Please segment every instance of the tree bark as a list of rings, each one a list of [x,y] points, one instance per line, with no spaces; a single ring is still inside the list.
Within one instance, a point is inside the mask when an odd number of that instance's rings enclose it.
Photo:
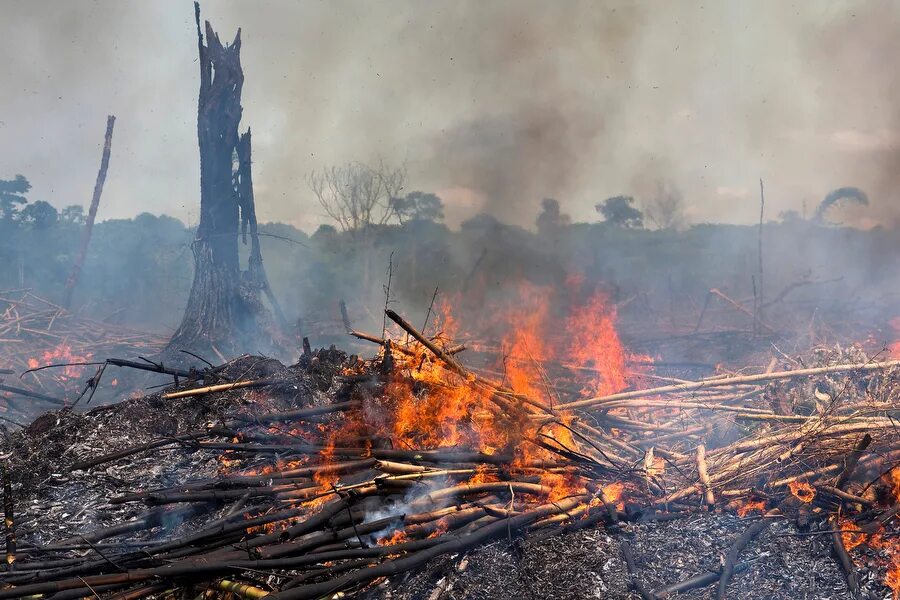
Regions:
[[[241,94],[244,77],[240,61],[241,37],[240,28],[231,45],[223,45],[209,23],[205,23],[206,41],[201,29],[199,4],[195,3],[200,71],[200,86],[198,102],[198,138],[201,176],[200,221],[192,247],[195,267],[194,279],[182,322],[169,343],[169,350],[189,348],[206,349],[212,347],[225,354],[238,354],[257,335],[255,319],[259,306],[245,294],[248,290],[242,283],[238,249],[239,225],[252,222],[252,233],[256,247],[251,258],[250,273],[261,270],[262,261],[258,246],[249,154],[249,129],[244,144],[238,133],[242,112]],[[235,168],[235,158],[245,160],[246,165]]]

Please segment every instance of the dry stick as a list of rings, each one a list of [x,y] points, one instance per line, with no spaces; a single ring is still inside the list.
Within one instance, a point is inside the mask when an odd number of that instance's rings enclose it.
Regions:
[[[73,265],[65,284],[65,291],[63,306],[67,309],[71,306],[72,296],[88,252],[93,227],[98,209],[100,198],[105,181],[109,164],[111,149],[111,139],[116,118],[112,115],[108,116],[100,167],[97,176],[78,256]]]
[[[855,598],[859,596],[859,583],[858,576],[853,562],[849,555],[843,542],[842,533],[839,532],[840,526],[836,518],[832,516],[829,521],[835,531],[831,533],[832,548],[845,576],[850,594]],[[852,477],[861,457],[872,441],[871,435],[866,433],[860,440],[848,456],[843,470],[835,483],[834,490],[840,496]]]
[[[724,600],[728,584],[735,570],[735,566],[741,551],[764,530],[770,525],[774,517],[782,514],[782,512],[779,506],[765,513],[765,515],[745,530],[732,544],[725,558],[719,579],[719,583],[716,595],[716,600]],[[781,503],[783,504],[787,503],[787,499]]]
[[[281,421],[302,420],[303,418],[353,409],[359,406],[359,402],[350,401],[319,407],[259,415],[238,415],[233,421],[225,422],[225,429],[214,428],[207,430],[201,430],[166,438],[159,439],[98,457],[78,462],[72,465],[71,470],[84,470],[98,465],[128,457],[141,452],[155,449],[172,444],[194,441],[200,438],[228,434],[228,429],[238,426],[243,422],[249,421],[259,423],[267,423]]]
[[[502,388],[495,383],[470,373],[449,354],[419,332],[408,322],[393,310],[387,308],[384,314],[393,321],[441,360],[450,369],[472,382],[486,386],[499,394],[510,395],[527,403],[539,408],[548,414],[553,412],[549,406],[538,401]],[[496,400],[493,396],[491,400]]]
[[[701,486],[704,492],[704,500],[707,506],[711,507],[715,504],[715,500],[711,485],[706,462],[706,453],[704,444],[698,444],[696,451],[697,468]]]
[[[873,438],[867,432],[860,440],[857,445],[847,458],[844,469],[833,486],[842,491],[843,491],[853,474],[862,455],[871,443]]]
[[[448,540],[414,554],[399,559],[387,560],[374,567],[345,575],[323,583],[300,586],[271,595],[272,600],[299,600],[319,598],[356,584],[368,582],[381,577],[394,575],[419,567],[435,557],[450,553],[462,552],[508,532],[516,532],[540,518],[570,509],[579,503],[583,498],[574,498],[551,504],[547,504],[522,514],[506,519],[502,519],[478,529],[467,535],[447,535]]]
[[[566,411],[595,406],[601,406],[614,401],[664,394],[695,391],[707,388],[753,383],[809,376],[854,371],[868,371],[881,370],[893,367],[900,366],[900,359],[890,361],[847,364],[758,374],[692,382],[685,384],[676,384],[654,388],[624,392],[561,404],[556,407],[557,411]]]
[[[842,534],[839,530],[840,528],[835,518],[833,517],[828,520],[834,530],[830,535],[834,553],[838,561],[845,576],[850,594],[854,598],[858,597],[859,587],[858,576],[852,560],[848,554],[842,538]]]
[[[64,400],[62,400],[36,392],[21,388],[0,384],[0,391],[14,394],[39,400],[61,406],[65,406],[66,404]]]
[[[715,295],[731,305],[737,310],[750,317],[754,320],[754,328],[758,328],[759,324],[770,331],[774,332],[774,328],[768,324],[760,320],[756,313],[749,310],[739,302],[733,299],[716,288],[712,288],[709,293],[711,295]],[[754,300],[754,311],[758,311],[758,300],[755,295]]]
[[[95,466],[137,454],[146,451],[163,447],[168,445],[197,440],[198,438],[215,435],[215,430],[208,430],[196,431],[176,436],[154,440],[150,442],[125,449],[98,457],[74,463],[70,468],[71,471],[80,470],[86,470]]]
[[[633,553],[630,545],[625,541],[620,541],[620,550],[625,561],[627,570],[629,577],[629,583],[640,595],[645,600],[656,600],[654,594],[647,589],[639,579],[636,565],[634,561]]]
[[[9,472],[9,467],[7,463],[3,468],[2,477],[3,481],[5,537],[6,545],[6,561],[8,570],[13,570],[16,559],[16,545],[14,525],[14,509],[11,480]]]
[[[271,379],[260,379],[258,380],[248,380],[202,387],[165,393],[160,396],[164,399],[173,399],[197,396],[218,392],[251,387],[259,387],[271,385],[279,383],[279,380]]]
[[[662,600],[689,590],[709,585],[718,581],[720,577],[720,572],[708,572],[687,579],[652,592],[655,598]],[[748,568],[749,563],[745,562],[734,566],[733,573],[740,573]]]

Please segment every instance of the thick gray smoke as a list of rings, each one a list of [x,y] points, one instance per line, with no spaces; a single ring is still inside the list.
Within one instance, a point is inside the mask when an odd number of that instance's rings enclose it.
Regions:
[[[257,199],[261,220],[286,220],[308,229],[325,220],[303,179],[315,167],[354,160],[407,162],[411,187],[441,193],[451,225],[483,209],[505,220],[532,226],[542,197],[555,197],[575,220],[595,219],[594,203],[620,193],[647,200],[663,179],[681,192],[689,220],[752,222],[757,216],[757,180],[766,179],[768,214],[815,205],[829,190],[854,184],[869,193],[873,205],[839,220],[866,225],[893,219],[900,138],[895,100],[900,80],[892,59],[900,50],[900,7],[890,2],[785,3],[780,1],[699,3],[539,1],[472,2],[253,2],[207,0],[202,12],[227,39],[239,26],[244,29],[245,120],[254,130]],[[106,113],[118,116],[112,164],[100,218],[132,215],[145,209],[196,221],[198,190],[195,114],[197,67],[191,3],[187,0],[35,2],[0,1],[0,75],[6,84],[0,98],[0,178],[23,172],[34,184],[34,196],[60,205],[86,201],[92,187]]]

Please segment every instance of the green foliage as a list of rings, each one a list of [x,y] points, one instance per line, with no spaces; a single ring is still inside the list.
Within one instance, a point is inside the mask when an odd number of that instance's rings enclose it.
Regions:
[[[390,199],[391,210],[396,214],[401,223],[411,220],[425,220],[438,222],[444,219],[443,202],[438,196],[432,193],[426,193],[419,191],[412,191],[404,197],[394,197]]]
[[[86,223],[86,217],[84,209],[81,205],[69,205],[62,209],[59,214],[60,220],[64,223],[80,226]]]
[[[644,215],[641,211],[633,206],[634,202],[634,198],[629,196],[620,195],[606,199],[602,202],[595,205],[595,209],[603,216],[606,222],[619,227],[628,228],[642,228]]]
[[[19,213],[19,219],[22,223],[35,229],[44,230],[51,228],[59,221],[59,215],[57,211],[52,205],[47,202],[39,200],[24,207]]]
[[[0,180],[0,219],[6,221],[10,221],[15,219],[17,211],[17,206],[26,204],[27,200],[24,195],[32,188],[29,182],[24,176],[17,174],[13,180]]]

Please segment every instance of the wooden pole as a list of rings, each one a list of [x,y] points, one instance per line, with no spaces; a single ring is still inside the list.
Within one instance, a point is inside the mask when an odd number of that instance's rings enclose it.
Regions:
[[[100,168],[97,177],[81,243],[79,252],[65,285],[63,308],[70,309],[73,293],[85,261],[92,234],[93,225],[95,221],[101,195],[107,174],[111,151],[111,141],[116,117],[110,114],[107,119],[107,124]]]
[[[764,185],[761,177],[759,181],[760,187],[760,212],[758,236],[758,289],[756,313],[756,322],[754,326],[756,333],[760,332],[760,325],[762,325],[763,319],[764,288],[763,283],[763,224],[765,200],[764,195]]]

